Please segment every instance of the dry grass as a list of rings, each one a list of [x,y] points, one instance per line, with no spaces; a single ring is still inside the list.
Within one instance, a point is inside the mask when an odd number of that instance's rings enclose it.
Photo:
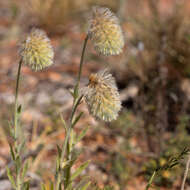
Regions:
[[[30,20],[31,18],[34,26],[35,25],[40,26],[46,29],[50,32],[57,33],[62,33],[66,26],[67,28],[66,23],[70,23],[69,22],[73,17],[76,21],[78,15],[82,12],[84,13],[85,11],[89,10],[90,7],[94,5],[103,5],[108,6],[113,8],[117,8],[118,4],[115,0],[111,2],[107,0],[103,2],[98,0],[99,1],[94,2],[93,0],[79,0],[77,1],[71,0],[26,0],[24,4],[24,9]]]

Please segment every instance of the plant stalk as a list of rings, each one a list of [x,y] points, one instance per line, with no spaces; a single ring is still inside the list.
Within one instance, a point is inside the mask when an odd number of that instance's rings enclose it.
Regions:
[[[22,57],[19,62],[19,64],[17,74],[16,86],[15,95],[15,100],[14,117],[14,147],[16,151],[18,151],[19,139],[20,141],[19,136],[19,127],[18,123],[19,119],[18,112],[18,99],[19,85],[21,73],[22,61]],[[18,168],[16,161],[15,162],[15,167],[17,168],[16,171],[16,190],[21,190],[21,185],[22,185],[20,173],[21,172],[21,168]],[[18,152],[15,153],[18,154],[20,157],[20,153]]]
[[[79,86],[80,81],[81,77],[83,64],[84,60],[85,51],[86,49],[89,36],[87,35],[84,41],[82,52],[80,62],[79,71],[77,81],[76,87],[78,88]]]
[[[185,186],[185,183],[187,178],[190,165],[190,155],[189,153],[188,160],[187,161],[185,170],[183,179],[181,187],[181,190],[184,190]]]
[[[14,116],[14,137],[16,141],[18,137],[18,130],[19,132],[18,127],[18,97],[19,87],[20,77],[22,62],[22,57],[20,61],[19,60],[19,65],[17,73],[16,89],[15,94],[15,101]]]
[[[153,182],[155,175],[156,175],[156,171],[154,171],[147,185],[145,190],[149,190],[149,189],[151,186]]]
[[[21,190],[21,185],[20,172],[20,168],[18,174],[17,172],[16,181],[16,190]]]
[[[72,109],[69,121],[69,125],[67,130],[66,133],[65,141],[62,149],[60,161],[60,167],[61,167],[62,162],[64,161],[65,155],[66,153],[66,161],[68,161],[70,159],[69,154],[70,153],[69,140],[73,126],[73,119],[76,112],[76,110],[78,106],[79,105],[82,98],[82,96],[79,97],[78,93],[79,87],[82,71],[84,61],[84,57],[87,44],[88,40],[88,35],[87,35],[84,41],[83,46],[80,62],[79,70],[77,79],[76,83],[75,88],[74,88],[77,93],[76,92],[76,96],[74,96]],[[72,167],[68,166],[65,171],[64,189],[66,190],[70,182],[70,172],[71,168]],[[60,172],[58,172],[56,187],[56,190],[60,190],[61,188],[61,182],[62,184],[61,175],[61,168],[60,168]]]

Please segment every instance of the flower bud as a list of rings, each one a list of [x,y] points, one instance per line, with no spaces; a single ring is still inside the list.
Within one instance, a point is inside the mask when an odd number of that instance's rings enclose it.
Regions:
[[[110,9],[102,7],[99,7],[95,6],[97,7],[93,7],[92,13],[92,17],[90,21],[88,33],[89,37],[92,41],[96,50],[100,53],[104,55],[116,55],[121,53],[124,46],[124,39],[122,31],[119,22],[118,18],[110,11]]]
[[[91,74],[89,78],[89,83],[84,96],[89,109],[89,112],[96,118],[103,119],[101,120],[108,121],[114,120],[117,118],[119,110],[121,109],[121,103],[117,87],[116,86],[115,79],[111,76],[113,75],[109,74],[107,70],[103,70],[96,74]]]
[[[44,68],[49,66],[54,63],[53,62],[54,53],[49,39],[44,31],[37,29],[32,29],[32,30],[25,40],[21,45],[20,50],[20,54],[22,58],[23,63],[28,66],[33,70],[36,71],[44,69]]]

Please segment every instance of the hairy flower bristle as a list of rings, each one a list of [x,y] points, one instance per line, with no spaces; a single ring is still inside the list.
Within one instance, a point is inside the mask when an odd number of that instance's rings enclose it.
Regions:
[[[20,54],[22,58],[23,63],[28,66],[33,70],[36,71],[41,70],[46,67],[47,67],[54,63],[53,62],[54,53],[52,47],[50,43],[50,41],[45,32],[39,29],[32,29],[32,30],[25,40],[21,45],[20,50]]]
[[[92,10],[92,18],[90,21],[89,27],[88,34],[93,43],[96,50],[100,53],[106,55],[116,55],[121,53],[124,46],[124,39],[122,31],[119,22],[118,18],[108,8],[94,6]]]
[[[96,74],[91,74],[89,78],[89,83],[86,90],[85,91],[85,100],[88,106],[89,110],[90,113],[96,118],[103,119],[101,120],[108,121],[114,120],[117,118],[119,110],[121,109],[121,103],[117,87],[114,79],[111,74],[109,74],[107,70],[103,70]]]

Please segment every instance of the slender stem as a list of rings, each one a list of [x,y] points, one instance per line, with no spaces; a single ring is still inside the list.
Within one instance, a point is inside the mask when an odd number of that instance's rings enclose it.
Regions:
[[[75,114],[77,108],[80,103],[82,96],[78,97],[78,93],[77,92],[77,96],[75,96],[73,100],[73,104],[71,113],[69,122],[69,126],[66,132],[65,142],[64,143],[61,154],[60,163],[59,161],[60,165],[61,165],[64,159],[66,153],[66,158],[67,162],[70,158],[69,157],[70,150],[69,144],[69,140],[73,126],[73,118]],[[79,70],[77,79],[74,90],[75,89],[78,92],[80,80],[82,72],[82,69],[84,61],[84,57],[87,44],[88,39],[88,35],[87,35],[84,41],[81,57],[80,62]],[[65,173],[64,188],[66,190],[69,184],[70,178],[70,171],[71,167],[69,165],[66,169]],[[61,168],[60,171],[58,173],[56,186],[56,190],[60,190],[61,182]]]
[[[79,70],[78,75],[77,82],[75,86],[75,88],[77,91],[78,92],[80,80],[82,72],[82,67],[83,67],[85,51],[87,46],[88,39],[88,35],[87,35],[84,41],[81,57],[80,62]],[[71,114],[70,119],[69,129],[67,135],[69,139],[70,137],[71,130],[73,126],[72,125],[72,121],[77,108],[80,103],[80,102],[82,98],[82,96],[78,97],[78,96],[76,97],[74,98],[72,110]],[[64,186],[65,190],[68,187],[70,178],[70,172],[71,168],[69,165],[68,168],[66,170],[66,174],[65,178],[66,178]],[[66,144],[67,150],[66,148],[67,152],[67,156],[66,159],[69,160],[69,155],[70,149],[68,141],[68,138]],[[78,93],[76,94],[78,95]]]
[[[182,185],[181,186],[181,190],[184,190],[185,186],[186,178],[187,178],[190,165],[190,153],[187,161],[184,175]]]
[[[19,143],[19,135],[18,120],[19,120],[18,115],[18,98],[19,86],[21,71],[22,61],[22,57],[19,62],[19,64],[17,74],[16,86],[15,95],[15,100],[14,117],[14,148],[17,150]],[[15,163],[15,167],[17,168],[16,171],[16,190],[21,190],[21,183],[22,185],[20,174],[21,171],[16,162]],[[19,152],[17,152],[19,156]]]
[[[65,141],[63,147],[61,154],[60,163],[60,167],[63,167],[61,165],[63,162],[65,156],[65,152],[67,151],[65,151],[67,146],[69,145],[68,142],[71,132],[71,127],[69,127],[67,132],[66,133]],[[56,188],[56,190],[60,190],[61,182],[61,169],[58,174]]]
[[[147,185],[145,190],[148,190],[150,186],[151,186],[153,181],[156,174],[156,171],[154,171]]]
[[[77,108],[80,103],[81,100],[83,96],[80,96],[80,97],[77,101],[75,105],[73,105],[70,118],[70,123],[66,136],[64,145],[62,150],[63,150],[61,153],[61,162],[62,162],[65,156],[66,145],[67,147],[68,145],[68,139],[69,139],[72,127],[72,122],[75,112]]]
[[[22,58],[19,63],[19,65],[17,73],[16,89],[15,94],[15,103],[14,118],[14,138],[17,139],[18,137],[18,97],[19,85],[20,77],[22,62]]]
[[[21,185],[20,172],[20,168],[19,171],[17,174],[16,178],[16,182],[17,186],[16,184],[16,190],[21,190]]]
[[[79,85],[82,72],[82,67],[83,65],[85,52],[88,40],[89,36],[88,38],[88,35],[87,35],[84,41],[82,52],[80,62],[79,71],[78,75],[77,82],[76,86],[78,87]]]
[[[65,180],[64,187],[66,190],[69,184],[70,178],[70,172],[71,166],[70,165],[66,168],[65,175]],[[66,157],[67,162],[70,158],[69,154],[70,152],[70,147],[67,139],[67,143],[66,152],[67,152]],[[71,127],[69,127],[68,138],[69,136],[68,140],[70,138],[71,130],[72,130]]]
[[[76,102],[74,106],[73,107],[70,118],[70,124],[72,128],[73,125],[73,118],[77,108],[81,101],[83,97],[83,95],[82,95],[74,102]]]

